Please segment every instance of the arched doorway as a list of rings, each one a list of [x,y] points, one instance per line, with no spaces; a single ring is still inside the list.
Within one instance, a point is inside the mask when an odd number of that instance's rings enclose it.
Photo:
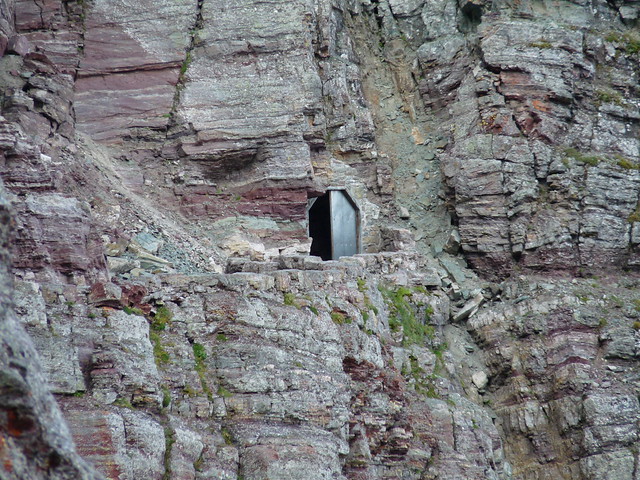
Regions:
[[[359,210],[349,195],[343,190],[329,190],[324,195],[310,200],[309,217],[309,234],[312,240],[310,255],[318,256],[325,260],[337,259],[343,256],[350,256],[359,253]]]

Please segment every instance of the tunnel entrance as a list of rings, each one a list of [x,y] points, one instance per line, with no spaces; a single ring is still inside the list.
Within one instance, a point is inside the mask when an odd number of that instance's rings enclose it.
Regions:
[[[343,256],[349,256],[359,253],[359,211],[355,203],[344,190],[329,190],[322,196],[310,199],[309,204],[309,235],[312,239],[310,254],[326,260],[338,259]]]

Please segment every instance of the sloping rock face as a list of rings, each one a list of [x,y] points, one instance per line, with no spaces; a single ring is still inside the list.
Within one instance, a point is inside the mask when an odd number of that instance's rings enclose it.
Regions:
[[[255,0],[65,1],[0,0],[0,163],[3,248],[0,329],[3,381],[0,393],[0,478],[219,479],[501,479],[637,480],[640,476],[640,369],[640,292],[636,270],[639,175],[639,5],[634,1],[301,0],[269,3]],[[358,208],[361,254],[329,262],[309,255],[308,202],[329,189],[345,189]]]
[[[636,25],[624,12],[637,9],[633,5],[617,6],[607,2],[527,2],[509,9],[489,7],[488,2],[460,2],[468,5],[439,27],[452,32],[465,21],[475,34],[436,34],[416,51],[425,75],[419,86],[424,100],[451,129],[450,142],[442,156],[445,179],[467,258],[478,268],[498,275],[511,272],[515,266],[538,270],[567,270],[584,267],[634,266],[637,262],[635,231],[638,186],[639,124],[637,28],[626,29],[623,24]]]
[[[83,460],[76,452],[71,434],[51,393],[32,340],[25,331],[14,310],[13,295],[13,276],[10,270],[9,249],[9,236],[12,226],[12,214],[4,187],[0,185],[0,255],[2,259],[0,270],[0,362],[2,369],[0,385],[0,478],[67,479],[99,479],[103,477]]]
[[[551,280],[544,278],[524,278],[506,283],[502,302],[482,311],[469,321],[469,330],[485,352],[487,364],[491,370],[491,399],[493,408],[509,434],[505,439],[507,457],[529,458],[518,466],[518,478],[636,478],[638,474],[637,444],[638,440],[638,398],[637,394],[638,322],[636,279],[616,279],[605,277],[582,281]]]

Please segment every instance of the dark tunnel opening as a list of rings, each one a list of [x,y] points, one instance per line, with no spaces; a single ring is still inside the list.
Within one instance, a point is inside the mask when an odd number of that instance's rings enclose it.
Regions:
[[[330,191],[316,199],[309,211],[309,234],[312,239],[310,254],[321,257],[324,261],[332,259],[331,232]]]

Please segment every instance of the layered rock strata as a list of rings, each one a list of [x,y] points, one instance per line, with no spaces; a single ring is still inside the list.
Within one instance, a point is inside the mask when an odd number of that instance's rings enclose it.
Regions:
[[[639,476],[638,284],[635,277],[638,211],[638,6],[636,1],[494,1],[301,0],[293,2],[186,0],[167,2],[0,0],[0,174],[8,192],[2,232],[9,233],[15,287],[4,275],[2,329],[5,380],[0,405],[0,478],[238,479],[587,479],[636,480]],[[308,201],[331,188],[345,189],[359,207],[362,255],[326,262],[309,256]],[[75,439],[76,450],[42,377],[41,368]]]

